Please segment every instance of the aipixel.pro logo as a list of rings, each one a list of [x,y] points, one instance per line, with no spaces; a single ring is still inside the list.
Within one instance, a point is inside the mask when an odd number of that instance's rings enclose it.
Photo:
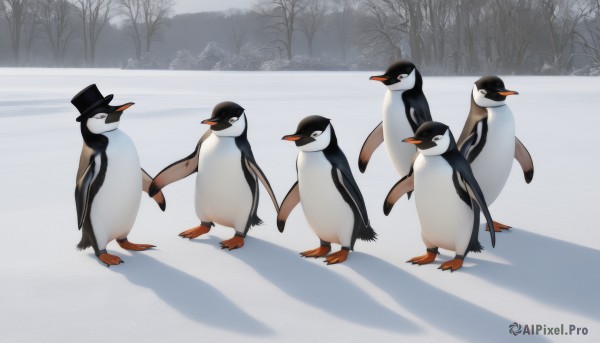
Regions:
[[[516,322],[509,325],[509,333],[514,336],[521,335],[542,335],[546,336],[553,335],[557,336],[560,335],[588,335],[588,329],[585,327],[579,327],[575,325],[571,324],[567,325],[561,324],[558,326],[549,326],[545,324],[530,324],[522,325]]]

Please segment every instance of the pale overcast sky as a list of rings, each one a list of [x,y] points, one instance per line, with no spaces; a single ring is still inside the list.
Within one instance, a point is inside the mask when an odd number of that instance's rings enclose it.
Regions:
[[[176,14],[187,13],[192,13],[206,11],[215,11],[226,10],[230,8],[249,8],[253,6],[256,2],[256,0],[176,0],[175,11]]]

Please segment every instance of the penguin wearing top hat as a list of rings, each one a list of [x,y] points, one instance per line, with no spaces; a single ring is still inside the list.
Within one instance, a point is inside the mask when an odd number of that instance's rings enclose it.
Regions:
[[[78,227],[82,232],[82,238],[76,248],[82,250],[92,246],[98,259],[108,266],[124,263],[120,257],[107,253],[106,245],[114,239],[123,249],[141,251],[155,246],[147,244],[136,244],[128,241],[128,235],[132,228],[139,209],[141,198],[141,191],[147,192],[153,179],[141,168],[137,150],[129,136],[119,129],[120,119],[124,111],[135,103],[130,102],[117,106],[110,105],[113,95],[103,96],[94,83],[74,96],[71,102],[81,114],[75,119],[80,123],[83,145],[76,179],[75,196],[78,221]],[[166,205],[163,193],[158,192],[153,198],[164,212]]]

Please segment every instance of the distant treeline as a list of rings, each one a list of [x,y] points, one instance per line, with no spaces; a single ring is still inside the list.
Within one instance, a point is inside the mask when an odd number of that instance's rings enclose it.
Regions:
[[[428,74],[567,74],[600,75],[600,0],[258,0],[251,10],[232,10],[221,12],[208,12],[171,16],[174,0],[0,0],[0,66],[44,66],[196,69],[205,70],[346,70],[383,69],[390,61],[402,58],[410,59]]]

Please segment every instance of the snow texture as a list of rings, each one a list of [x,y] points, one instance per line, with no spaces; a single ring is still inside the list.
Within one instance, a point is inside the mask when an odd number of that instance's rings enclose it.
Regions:
[[[486,250],[468,256],[462,269],[451,274],[436,268],[454,254],[443,250],[435,264],[417,267],[404,262],[424,251],[413,201],[401,199],[388,218],[382,214],[382,201],[398,179],[383,146],[375,153],[365,174],[358,173],[357,158],[362,142],[380,121],[384,87],[362,72],[216,72],[61,69],[0,69],[0,202],[0,342],[248,342],[261,341],[284,342],[423,342],[600,341],[600,231],[594,216],[598,208],[600,153],[598,141],[600,79],[589,77],[503,77],[508,88],[518,90],[520,95],[508,99],[516,120],[517,135],[532,154],[536,169],[532,184],[526,185],[517,162],[501,197],[490,207],[494,218],[515,228],[498,234],[496,249],[491,249],[489,235],[482,229],[479,237]],[[234,230],[217,226],[208,234],[192,241],[179,238],[177,233],[199,224],[193,205],[195,176],[166,187],[167,210],[164,214],[145,194],[129,240],[159,246],[147,252],[126,252],[113,242],[107,248],[126,262],[110,269],[98,262],[91,249],[80,252],[74,248],[79,239],[73,193],[81,143],[76,110],[69,102],[74,93],[95,82],[104,94],[115,93],[114,103],[136,102],[123,116],[121,127],[137,145],[142,165],[152,176],[170,163],[190,154],[207,126],[201,124],[216,103],[226,100],[236,101],[247,109],[250,143],[280,202],[296,179],[294,162],[298,151],[292,143],[280,140],[284,134],[293,133],[300,119],[313,113],[330,117],[367,203],[371,224],[380,236],[375,244],[358,241],[346,264],[327,266],[320,260],[300,258],[299,252],[317,247],[319,242],[306,223],[300,207],[291,214],[283,235],[277,231],[273,207],[263,188],[258,214],[266,223],[250,230],[244,248],[230,252],[219,249],[218,241],[232,237]],[[467,116],[473,77],[424,77],[424,88],[435,120],[447,123],[457,137]],[[512,336],[507,329],[515,321],[521,324],[575,325],[588,327],[588,336]]]

